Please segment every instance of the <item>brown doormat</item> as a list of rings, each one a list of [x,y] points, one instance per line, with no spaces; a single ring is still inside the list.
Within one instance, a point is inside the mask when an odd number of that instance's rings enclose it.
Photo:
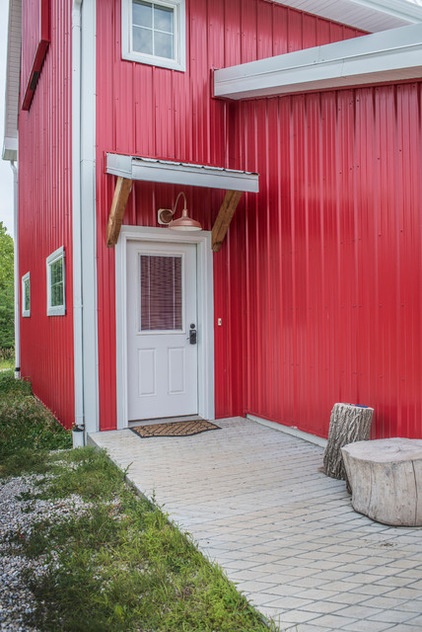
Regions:
[[[171,422],[137,426],[130,429],[142,438],[157,437],[174,437],[189,436],[201,433],[209,430],[220,429],[218,426],[210,422],[203,420],[195,420],[191,421]]]

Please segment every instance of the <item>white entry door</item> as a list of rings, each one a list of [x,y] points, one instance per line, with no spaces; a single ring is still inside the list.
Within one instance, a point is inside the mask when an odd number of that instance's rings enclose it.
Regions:
[[[196,244],[158,243],[129,241],[127,249],[127,352],[128,419],[134,420],[198,414],[197,292],[196,265]]]

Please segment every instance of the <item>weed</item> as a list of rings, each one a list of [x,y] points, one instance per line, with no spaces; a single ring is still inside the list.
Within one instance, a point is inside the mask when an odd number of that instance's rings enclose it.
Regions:
[[[40,472],[45,471],[47,455],[50,450],[69,448],[71,444],[71,434],[62,427],[53,416],[32,394],[31,386],[27,381],[14,379],[13,371],[0,372],[0,476],[17,475],[25,471]]]
[[[15,533],[11,541],[17,554],[42,563],[42,572],[33,570],[29,563],[23,578],[34,595],[34,611],[28,615],[27,625],[44,631],[129,632],[134,631],[181,632],[260,632],[268,629],[260,616],[217,567],[208,562],[200,553],[189,538],[172,525],[162,510],[138,494],[126,481],[126,475],[113,465],[105,453],[87,447],[76,450],[49,451],[69,446],[70,434],[62,429],[48,411],[32,397],[29,384],[14,381],[12,374],[0,374],[0,474],[7,475],[25,472],[45,474],[33,479],[32,487],[21,494],[21,500],[34,517],[29,531]],[[41,514],[36,510],[36,503],[47,501],[49,510]]]
[[[14,348],[0,348],[0,370],[10,369],[14,369],[15,355]]]
[[[120,471],[112,464],[104,453],[82,448],[50,463],[56,475],[46,478],[41,487],[43,497],[58,498],[72,490],[87,500],[82,515],[69,516],[63,521],[52,520],[39,522],[22,544],[26,556],[47,556],[52,549],[56,554],[45,575],[30,578],[31,588],[38,601],[33,619],[28,623],[44,630],[158,630],[163,632],[175,630],[237,632],[266,630],[259,616],[228,581],[219,568],[211,565],[198,551],[190,540],[171,524],[163,513],[126,484]],[[86,471],[90,472],[95,481],[95,489],[102,487],[101,495],[92,502],[92,486]],[[63,484],[68,475],[73,483]]]

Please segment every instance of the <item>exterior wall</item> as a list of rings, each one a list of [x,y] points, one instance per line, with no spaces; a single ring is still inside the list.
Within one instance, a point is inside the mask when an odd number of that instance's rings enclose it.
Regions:
[[[236,106],[236,128],[232,135],[238,157],[248,156],[247,168],[262,173],[260,197],[248,201],[244,219],[239,214],[232,230],[245,238],[246,289],[240,312],[248,315],[244,340],[247,362],[245,411],[320,435],[326,435],[331,409],[336,400],[373,406],[376,412],[374,436],[422,437],[422,325],[421,321],[422,281],[421,251],[422,155],[421,82],[398,85],[245,102]]]
[[[29,111],[19,111],[19,221],[20,251],[19,264],[21,276],[29,271],[31,278],[31,318],[21,318],[21,368],[23,377],[31,379],[35,394],[51,409],[65,426],[70,427],[74,419],[73,336],[71,211],[70,166],[70,89],[71,73],[70,60],[71,28],[70,24],[71,2],[60,1],[51,3],[51,41]],[[66,316],[47,317],[46,257],[61,246],[65,246],[66,266]],[[26,21],[24,28],[37,28],[37,22]],[[22,42],[31,41],[31,34],[23,31]]]
[[[232,130],[235,119],[232,105],[212,98],[212,69],[355,36],[357,31],[262,0],[187,0],[187,71],[182,73],[121,60],[121,43],[120,0],[102,0],[97,20],[97,134],[98,280],[100,423],[102,429],[110,429],[116,426],[115,321],[114,251],[105,248],[105,231],[115,182],[113,178],[104,175],[104,153],[108,151],[244,169],[251,169],[255,161],[253,156],[233,154]],[[243,400],[246,373],[242,334],[245,323],[239,308],[243,300],[245,285],[245,268],[241,253],[244,249],[243,236],[232,235],[229,243],[237,245],[235,252],[226,247],[215,258],[215,314],[222,319],[223,327],[216,327],[216,416],[240,414],[245,411]],[[156,208],[170,206],[178,190],[168,186],[154,187],[144,183],[136,183],[123,219],[126,224],[156,226]],[[206,229],[210,229],[220,206],[224,192],[187,189],[188,205]],[[236,215],[241,219],[244,212],[241,205]]]

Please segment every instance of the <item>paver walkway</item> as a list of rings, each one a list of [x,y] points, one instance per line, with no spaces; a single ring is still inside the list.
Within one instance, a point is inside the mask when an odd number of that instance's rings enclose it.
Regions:
[[[422,528],[387,527],[353,511],[344,482],[330,479],[318,470],[322,464],[323,448],[249,420],[235,418],[216,422],[223,429],[183,438],[139,438],[130,430],[94,434],[90,437],[98,446],[106,448],[112,459],[124,470],[128,467],[128,477],[142,493],[154,499],[183,530],[189,531],[203,553],[223,567],[227,575],[263,614],[274,619],[281,629],[302,632],[337,630],[376,632],[387,630],[407,632],[422,630]]]

